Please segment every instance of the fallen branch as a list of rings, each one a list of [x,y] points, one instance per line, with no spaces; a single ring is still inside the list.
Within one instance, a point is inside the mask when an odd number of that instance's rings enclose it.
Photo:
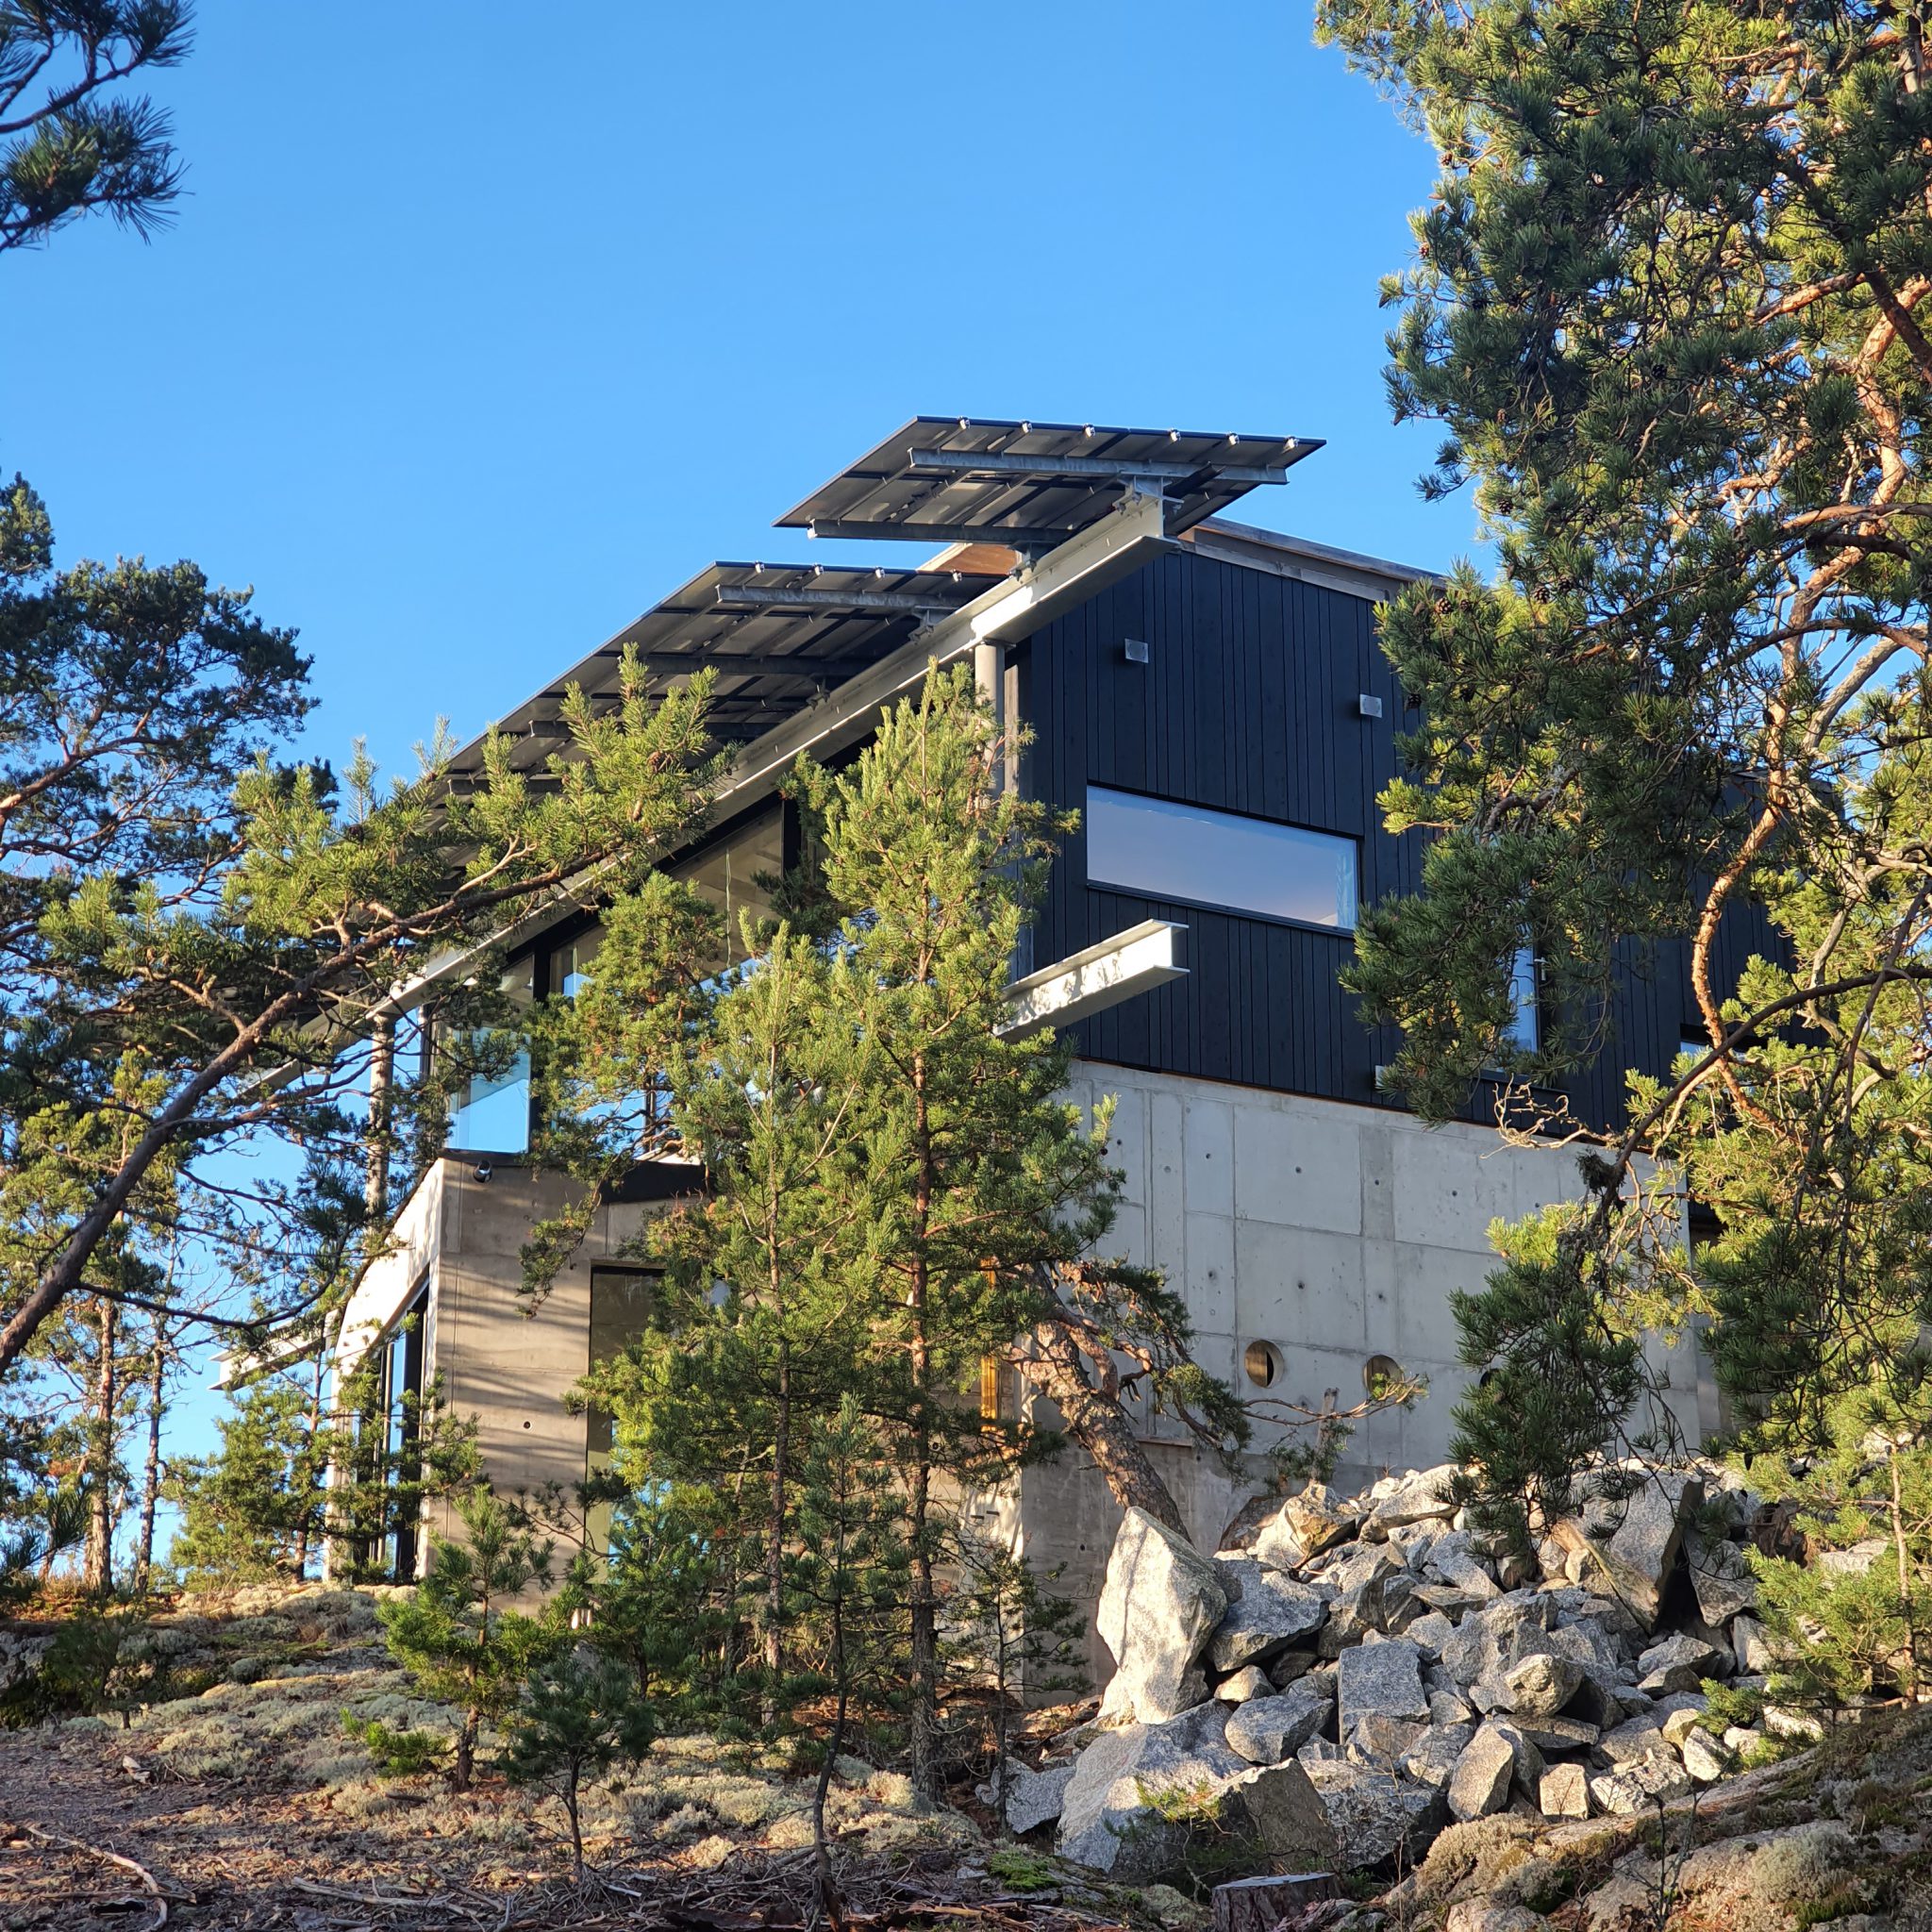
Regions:
[[[151,1896],[158,1915],[147,1932],[158,1932],[169,1924],[168,1894],[147,1868],[128,1857],[25,1823],[21,1828],[43,1842],[60,1846],[104,1860],[133,1874]],[[188,1895],[176,1893],[172,1895],[185,1900]]]

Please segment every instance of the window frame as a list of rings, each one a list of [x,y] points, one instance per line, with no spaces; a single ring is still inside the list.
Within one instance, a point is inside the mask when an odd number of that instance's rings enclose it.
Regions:
[[[1091,778],[1086,781],[1080,831],[1083,843],[1086,890],[1141,899],[1148,904],[1185,906],[1288,929],[1318,933],[1351,941],[1358,926],[1363,872],[1363,841],[1357,835],[1241,810]],[[1349,924],[1325,923],[1183,893],[1157,892],[1146,888],[1094,877],[1091,852],[1092,795],[1096,791],[1132,799],[1330,841],[1350,850],[1355,900]]]

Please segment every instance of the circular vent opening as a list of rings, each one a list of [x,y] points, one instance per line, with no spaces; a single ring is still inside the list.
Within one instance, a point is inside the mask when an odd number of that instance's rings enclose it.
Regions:
[[[1377,1353],[1368,1358],[1363,1367],[1363,1382],[1365,1390],[1372,1399],[1380,1399],[1407,1379],[1404,1370],[1392,1357]]]
[[[1264,1389],[1274,1385],[1283,1373],[1283,1362],[1279,1352],[1272,1342],[1257,1340],[1248,1344],[1243,1355],[1243,1368],[1249,1381],[1256,1386]]]

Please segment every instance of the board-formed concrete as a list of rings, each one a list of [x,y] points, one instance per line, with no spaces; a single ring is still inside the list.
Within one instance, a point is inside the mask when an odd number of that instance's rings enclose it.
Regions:
[[[587,1421],[566,1400],[591,1365],[590,1278],[591,1266],[622,1259],[651,1208],[618,1203],[599,1208],[577,1253],[541,1299],[524,1294],[521,1251],[535,1223],[558,1213],[573,1193],[565,1177],[524,1165],[445,1157],[425,1174],[398,1221],[397,1238],[359,1282],[345,1317],[338,1373],[351,1373],[364,1349],[393,1323],[423,1285],[429,1287],[425,1361],[451,1415],[475,1418],[483,1464],[495,1488],[504,1494],[582,1481],[587,1468]],[[453,1530],[449,1510],[428,1511],[427,1527],[443,1535]]]
[[[1489,1227],[1582,1192],[1575,1149],[1511,1144],[1492,1129],[1457,1122],[1431,1128],[1395,1108],[1347,1104],[1080,1061],[1071,1095],[1086,1110],[1109,1094],[1116,1100],[1108,1152],[1125,1176],[1121,1215],[1104,1250],[1160,1270],[1184,1294],[1196,1328],[1196,1359],[1256,1407],[1255,1452],[1302,1428],[1270,1418],[1270,1398],[1317,1412],[1330,1389],[1341,1410],[1363,1401],[1369,1361],[1383,1356],[1429,1385],[1413,1407],[1386,1409],[1357,1424],[1335,1480],[1351,1490],[1391,1469],[1432,1466],[1447,1457],[1453,1405],[1472,1375],[1458,1361],[1452,1291],[1479,1289],[1497,1263]],[[1040,1569],[1064,1568],[1057,1589],[1081,1602],[1092,1601],[1121,1514],[1098,1476],[1071,1447],[1057,1462],[1027,1471],[1002,1515]],[[1255,1486],[1233,1478],[1191,1441],[1176,1417],[1141,1413],[1140,1426],[1200,1546],[1208,1550]],[[1666,1401],[1692,1443],[1712,1422],[1696,1350],[1690,1343],[1652,1353],[1673,1385]],[[1271,1343],[1281,1369],[1273,1386],[1258,1388],[1243,1372],[1242,1353],[1253,1341]]]
[[[1353,1489],[1389,1469],[1433,1466],[1447,1456],[1451,1409],[1470,1374],[1458,1362],[1451,1293],[1479,1288],[1495,1262],[1489,1227],[1581,1191],[1574,1150],[1508,1144],[1494,1130],[1460,1123],[1429,1129],[1397,1109],[1341,1103],[1078,1061],[1069,1096],[1085,1110],[1114,1095],[1110,1156],[1125,1175],[1122,1211],[1105,1251],[1160,1270],[1188,1301],[1201,1364],[1256,1405],[1253,1469],[1272,1441],[1301,1429],[1289,1410],[1271,1421],[1270,1398],[1315,1412],[1330,1389],[1342,1410],[1362,1400],[1368,1362],[1381,1356],[1429,1384],[1420,1402],[1360,1422],[1344,1451],[1337,1481]],[[599,1210],[582,1248],[541,1303],[521,1294],[521,1250],[533,1224],[563,1207],[570,1184],[532,1167],[496,1162],[484,1179],[472,1161],[448,1156],[426,1174],[401,1217],[393,1248],[364,1275],[345,1319],[344,1367],[429,1285],[426,1362],[453,1413],[475,1417],[486,1470],[503,1492],[576,1483],[587,1470],[587,1421],[567,1401],[590,1362],[590,1269],[624,1258],[652,1205],[614,1205]],[[1004,1492],[973,1499],[981,1530],[1011,1541],[1043,1571],[1061,1571],[1055,1588],[1091,1610],[1122,1514],[1097,1474],[1071,1446],[1057,1461],[1030,1469]],[[1199,1546],[1208,1550],[1256,1486],[1195,1445],[1179,1420],[1141,1407],[1136,1421]],[[1690,1344],[1653,1354],[1674,1386],[1667,1399],[1690,1442],[1714,1424],[1711,1392]],[[1241,1356],[1255,1341],[1272,1343],[1281,1374],[1266,1390],[1248,1379]],[[1090,1653],[1096,1683],[1111,1666],[1096,1641]],[[447,1516],[436,1511],[427,1526],[447,1534]]]

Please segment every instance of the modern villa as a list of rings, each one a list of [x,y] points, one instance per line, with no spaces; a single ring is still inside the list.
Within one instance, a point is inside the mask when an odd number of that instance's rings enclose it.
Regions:
[[[930,662],[972,664],[981,691],[1032,739],[1008,782],[1080,813],[1016,973],[1012,1024],[1071,1031],[1077,1100],[1117,1095],[1112,1154],[1128,1179],[1115,1246],[1186,1291],[1204,1365],[1248,1396],[1348,1407],[1392,1368],[1429,1380],[1424,1401],[1371,1417],[1350,1441],[1342,1480],[1443,1458],[1452,1402],[1465,1382],[1449,1300],[1493,1266],[1488,1225],[1577,1191],[1574,1150],[1512,1143],[1483,1116],[1427,1129],[1379,1087],[1394,1041],[1364,1024],[1340,982],[1359,905],[1416,886],[1421,845],[1383,830],[1375,799],[1393,775],[1407,700],[1376,643],[1376,608],[1421,573],[1228,519],[1250,491],[1287,483],[1321,445],[1311,441],[920,416],[778,520],[779,528],[819,540],[898,540],[912,547],[907,568],[717,562],[500,721],[521,764],[540,766],[556,742],[565,685],[608,692],[629,645],[666,690],[703,667],[718,673],[716,728],[736,753],[706,836],[670,861],[736,916],[797,849],[797,824],[774,789],[800,751],[829,758],[864,742],[885,706],[916,689]],[[359,1282],[342,1331],[339,1368],[382,1348],[393,1396],[436,1374],[452,1407],[478,1416],[487,1467],[504,1488],[575,1480],[607,1448],[606,1424],[565,1405],[574,1383],[636,1329],[653,1284],[627,1245],[647,1214],[694,1185],[691,1166],[644,1164],[599,1212],[591,1238],[534,1316],[518,1292],[526,1230],[563,1201],[565,1182],[531,1164],[528,1083],[516,1071],[473,1091],[454,1118],[447,1150],[404,1205],[397,1243]],[[1091,1600],[1120,1517],[1102,1481],[1072,1450],[999,1502],[1033,1555],[1066,1568],[1062,1588]],[[1585,1122],[1613,1118],[1624,1063],[1663,1073],[1698,1024],[1682,959],[1667,950],[1620,983],[1614,1065],[1582,1074],[1564,1097]],[[1196,1536],[1209,1548],[1248,1492],[1195,1449],[1174,1419],[1147,1411],[1139,1424]],[[509,935],[511,985],[520,999],[562,997],[596,950],[595,918],[579,915]],[[1674,1409],[1692,1442],[1716,1424],[1715,1395],[1689,1343],[1668,1357]],[[1520,962],[1520,1026],[1538,1025],[1535,963]]]

